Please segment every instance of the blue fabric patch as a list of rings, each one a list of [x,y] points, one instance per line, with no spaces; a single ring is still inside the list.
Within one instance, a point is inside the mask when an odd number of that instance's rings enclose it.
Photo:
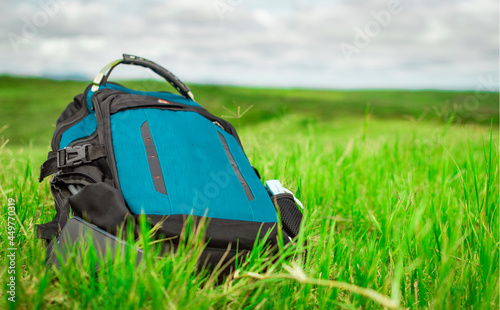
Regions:
[[[215,218],[273,223],[277,221],[275,208],[263,186],[234,137],[221,129],[210,121],[195,112],[162,110],[158,109],[135,109],[120,112],[111,116],[111,130],[119,181],[125,199],[132,212],[136,214],[142,213],[159,215],[190,214]],[[165,181],[167,195],[161,194],[155,189],[140,128],[147,120]],[[251,189],[254,199],[249,201],[231,165],[216,131],[223,135],[243,176]]]
[[[72,142],[78,139],[83,138],[89,136],[96,131],[97,126],[95,114],[93,112],[85,117],[85,118],[68,129],[62,134],[61,139],[59,144],[59,148],[61,149],[68,146]]]

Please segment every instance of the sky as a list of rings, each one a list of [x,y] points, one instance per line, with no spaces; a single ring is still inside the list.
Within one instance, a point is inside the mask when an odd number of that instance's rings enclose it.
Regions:
[[[121,58],[122,53],[134,54],[157,62],[188,83],[201,83],[279,87],[348,88],[459,89],[498,90],[499,62],[499,3],[494,0],[339,0],[335,1],[317,0],[262,1],[252,0],[117,1],[27,0],[22,1],[0,0],[0,74],[27,75],[62,79],[67,78],[92,79],[99,70],[110,61]],[[152,78],[154,74],[136,67],[124,66],[112,72],[114,78]]]

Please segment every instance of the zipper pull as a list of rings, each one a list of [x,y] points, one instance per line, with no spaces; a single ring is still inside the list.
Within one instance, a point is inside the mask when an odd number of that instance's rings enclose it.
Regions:
[[[224,130],[223,126],[218,122],[217,121],[213,121],[213,123],[219,127]]]

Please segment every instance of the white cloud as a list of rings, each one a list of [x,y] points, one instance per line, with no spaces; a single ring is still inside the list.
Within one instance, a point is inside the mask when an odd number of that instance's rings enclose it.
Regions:
[[[325,0],[309,1],[274,2],[238,0],[174,1],[131,2],[126,5],[118,1],[87,1],[45,0],[51,10],[37,1],[13,1],[3,4],[7,13],[0,21],[0,53],[4,56],[0,61],[0,70],[7,73],[55,76],[84,76],[89,79],[108,62],[119,57],[123,52],[134,53],[158,62],[188,82],[342,88],[346,87],[475,88],[479,77],[493,74],[498,77],[498,4],[495,0],[431,1],[401,1],[401,12],[384,16],[392,1],[347,1],[329,2]],[[342,43],[355,47],[359,52],[351,54],[349,63],[340,47]],[[134,70],[116,70],[116,76],[127,76]],[[367,46],[359,47],[360,35],[355,31],[362,31]],[[379,19],[382,15],[390,20],[382,25]],[[217,11],[217,4],[223,3],[225,11]],[[41,23],[44,13],[48,21]],[[145,77],[142,71],[137,77]]]

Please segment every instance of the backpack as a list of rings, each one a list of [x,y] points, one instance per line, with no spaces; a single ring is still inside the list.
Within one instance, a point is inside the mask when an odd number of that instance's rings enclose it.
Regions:
[[[37,226],[38,237],[49,241],[58,236],[72,214],[83,219],[94,227],[115,236],[120,226],[128,219],[136,220],[143,213],[151,226],[158,225],[158,233],[175,247],[186,221],[190,219],[196,222],[206,221],[204,260],[215,266],[221,259],[228,261],[236,255],[248,253],[254,246],[256,240],[275,246],[280,235],[286,245],[298,234],[302,217],[296,198],[276,180],[268,181],[266,187],[262,184],[259,173],[248,161],[235,128],[227,121],[213,115],[196,102],[189,88],[170,72],[152,61],[125,53],[122,58],[105,66],[90,85],[70,103],[58,119],[47,160],[41,167],[40,182],[51,173],[50,188],[55,202],[56,214],[52,221]],[[108,81],[110,73],[118,64],[137,65],[150,69],[162,77],[178,91],[180,95],[164,92],[151,92],[132,90]],[[278,226],[278,217],[283,222]]]

